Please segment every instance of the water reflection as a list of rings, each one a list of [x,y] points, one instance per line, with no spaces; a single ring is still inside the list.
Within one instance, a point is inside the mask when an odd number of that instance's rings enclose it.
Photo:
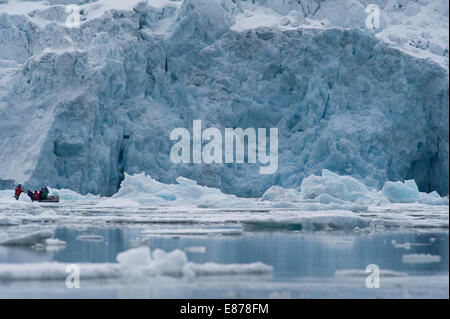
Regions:
[[[449,266],[448,256],[449,248],[449,233],[380,233],[369,236],[365,235],[334,233],[265,232],[258,233],[246,233],[242,236],[199,237],[169,236],[148,237],[148,245],[153,249],[159,248],[168,251],[177,249],[185,250],[189,261],[200,263],[210,262],[225,263],[248,263],[258,261],[274,266],[272,280],[312,277],[332,277],[337,269],[364,269],[369,264],[377,264],[380,268],[406,272],[411,275],[448,274]],[[54,232],[54,237],[66,241],[66,247],[52,251],[41,251],[25,248],[0,247],[0,263],[17,263],[54,261],[70,263],[83,262],[115,262],[118,253],[134,247],[137,241],[142,240],[141,229],[132,229],[115,227],[103,228],[91,228],[80,230],[61,227]],[[440,263],[406,264],[401,261],[404,254],[428,254],[441,256]],[[86,234],[101,235],[104,240],[77,240],[77,236]],[[400,245],[404,243],[410,243],[409,249],[405,249],[408,245]],[[196,249],[184,249],[191,247]]]

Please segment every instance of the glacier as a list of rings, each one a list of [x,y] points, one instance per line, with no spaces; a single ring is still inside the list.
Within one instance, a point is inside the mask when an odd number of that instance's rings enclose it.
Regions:
[[[191,187],[189,181],[221,190],[214,193],[221,198],[227,193],[245,197],[296,196],[301,191],[301,199],[335,203],[337,198],[356,205],[371,200],[368,194],[402,202],[421,201],[424,191],[440,202],[442,196],[448,195],[449,166],[448,127],[448,2],[441,0],[406,1],[402,0],[271,0],[237,1],[218,0],[80,1],[81,28],[66,28],[66,6],[71,0],[30,1],[2,0],[0,4],[0,137],[0,188],[8,189],[19,183],[35,189],[45,184],[54,188],[72,190],[82,194],[121,195],[120,184],[127,185],[126,176],[146,173],[160,183],[173,184],[183,175],[181,187]],[[279,131],[279,169],[275,175],[259,175],[257,166],[249,164],[221,165],[175,165],[170,162],[170,131],[177,127],[191,128],[193,119],[200,119],[206,127],[277,127]],[[348,189],[345,198],[318,182],[306,187],[323,168],[362,181]],[[370,3],[379,4],[381,11],[381,29],[367,31],[365,7]],[[408,194],[403,191],[408,179],[416,181]],[[160,194],[159,199],[170,201],[171,194]],[[365,188],[382,190],[382,196]],[[246,199],[232,198],[240,203]]]

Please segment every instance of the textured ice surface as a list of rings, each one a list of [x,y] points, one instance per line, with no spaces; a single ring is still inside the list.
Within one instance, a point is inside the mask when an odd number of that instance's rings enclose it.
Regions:
[[[448,2],[443,0],[393,1],[375,0],[369,2],[381,5],[381,30],[364,30],[366,0],[327,1],[262,0],[250,1],[200,0],[168,1],[78,1],[82,6],[81,28],[68,29],[64,25],[67,15],[64,5],[72,1],[27,2],[11,1],[0,3],[0,159],[0,188],[10,188],[17,182],[37,188],[43,184],[60,189],[64,188],[83,193],[110,195],[115,194],[124,175],[145,172],[160,182],[173,183],[179,175],[239,196],[260,196],[272,185],[297,188],[308,175],[320,173],[323,168],[362,179],[367,185],[381,188],[387,180],[398,181],[414,179],[421,191],[448,194]],[[193,119],[201,119],[205,126],[226,127],[277,127],[279,131],[279,169],[275,175],[259,175],[257,165],[174,165],[169,161],[170,131],[177,127],[191,128]]]
[[[303,180],[299,191],[292,189],[287,189],[277,186],[273,186],[264,193],[261,198],[240,198],[233,195],[228,195],[217,189],[198,185],[196,181],[181,177],[176,179],[177,184],[166,184],[159,182],[144,174],[128,175],[122,183],[119,191],[112,198],[100,203],[99,206],[130,205],[134,207],[136,203],[146,205],[195,205],[199,207],[245,208],[265,206],[269,207],[286,208],[298,207],[309,203],[314,204],[321,204],[324,209],[366,210],[365,205],[372,204],[377,205],[393,203],[421,203],[433,205],[449,205],[448,196],[442,198],[435,192],[430,193],[420,192],[414,180],[409,180],[405,182],[386,182],[380,192],[374,187],[369,187],[357,179],[350,176],[342,176],[324,169],[320,176],[312,175]],[[312,204],[310,210],[316,210]]]

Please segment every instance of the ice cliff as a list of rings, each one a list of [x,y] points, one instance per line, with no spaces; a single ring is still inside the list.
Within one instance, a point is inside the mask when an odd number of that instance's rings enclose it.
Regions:
[[[174,183],[179,175],[239,196],[260,196],[273,184],[288,188],[299,187],[305,177],[327,169],[363,180],[366,185],[380,188],[388,181],[415,180],[420,191],[448,194],[449,166],[448,105],[448,2],[443,0],[324,0],[211,0],[87,1],[53,0],[44,2],[0,0],[0,187],[9,188],[15,183],[71,189],[78,192],[111,195],[116,192],[125,175],[143,172],[164,183]],[[182,165],[170,163],[170,131],[177,127],[191,128],[193,119],[201,119],[204,126],[254,128],[275,127],[279,128],[279,169],[274,175],[260,175],[256,164]],[[66,5],[73,2],[81,6],[81,28],[66,28]],[[381,25],[377,30],[367,30],[365,8],[370,3],[379,4]]]

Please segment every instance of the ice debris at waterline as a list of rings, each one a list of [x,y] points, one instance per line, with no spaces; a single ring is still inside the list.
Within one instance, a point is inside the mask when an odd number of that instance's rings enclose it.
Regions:
[[[11,246],[29,246],[37,244],[42,244],[47,243],[47,240],[53,237],[53,233],[48,231],[40,231],[28,234],[27,234],[2,241],[0,241],[0,245]],[[51,245],[52,244],[54,243],[50,241]]]
[[[166,184],[159,182],[143,173],[134,175],[126,175],[118,192],[109,199],[99,204],[104,205],[119,203],[121,199],[145,205],[169,204],[174,205],[195,205],[199,207],[261,207],[288,208],[302,205],[305,210],[332,209],[341,209],[355,211],[363,211],[367,209],[367,205],[379,205],[393,203],[420,203],[434,205],[449,205],[448,197],[441,197],[435,192],[428,194],[419,191],[417,186],[412,179],[405,182],[386,182],[381,191],[369,187],[352,176],[342,176],[323,168],[321,176],[312,175],[302,180],[300,191],[274,186],[268,189],[261,198],[243,198],[225,194],[218,189],[198,185],[196,181],[181,177],[177,178],[177,184]],[[304,206],[306,204],[314,204],[309,206]]]
[[[339,270],[335,271],[335,277],[361,277],[366,278],[370,274],[363,269],[345,269],[343,270]],[[399,272],[387,269],[381,269],[379,273],[382,278],[387,277],[407,277],[408,275],[409,274],[403,272]]]
[[[342,176],[323,168],[321,176],[311,175],[303,179],[299,190],[295,189],[286,189],[279,186],[272,186],[259,198],[244,198],[224,193],[218,189],[199,185],[196,181],[178,176],[176,184],[164,184],[143,173],[132,175],[125,174],[125,178],[122,182],[119,191],[111,197],[102,197],[91,195],[84,196],[69,190],[61,190],[51,189],[51,193],[59,195],[62,201],[89,201],[96,204],[97,208],[106,207],[117,207],[154,206],[168,205],[173,206],[195,206],[201,208],[299,208],[310,211],[325,210],[335,210],[366,211],[368,205],[388,205],[394,203],[417,203],[431,205],[449,205],[449,197],[440,197],[437,192],[428,193],[420,192],[414,180],[400,181],[395,182],[387,181],[381,191],[366,185],[361,181],[351,176]],[[4,204],[25,205],[40,205],[36,203],[28,203],[17,201],[11,197],[12,191],[0,191],[0,196]],[[45,217],[51,218],[53,213],[49,211]]]
[[[269,274],[273,271],[273,267],[259,262],[244,264],[221,264],[211,263],[199,264],[188,262],[186,255],[183,251],[177,249],[171,252],[166,252],[159,249],[154,250],[152,255],[148,247],[141,247],[128,250],[117,255],[117,263],[78,263],[80,276],[80,280],[115,278],[137,278],[153,276],[170,276],[192,278],[196,276],[254,274],[252,275]],[[29,280],[66,280],[68,273],[65,271],[68,264],[56,262],[51,263],[5,264],[0,264],[0,280],[6,281]]]
[[[441,257],[439,255],[423,254],[407,254],[402,256],[402,263],[419,264],[434,263],[438,263],[441,261]]]
[[[448,197],[441,197],[434,193],[428,194],[420,192],[413,181],[401,182],[386,182],[384,187],[380,190],[368,186],[351,176],[342,176],[324,169],[321,176],[312,175],[304,179],[300,189],[287,189],[277,186],[271,188],[260,198],[242,198],[224,193],[217,189],[199,185],[194,181],[179,177],[177,184],[168,184],[162,183],[145,174],[127,175],[118,193],[111,197],[104,197],[89,195],[85,196],[64,190],[61,203],[48,205],[18,202],[11,195],[13,191],[0,191],[0,225],[7,226],[21,225],[29,223],[40,224],[52,224],[74,226],[86,225],[102,227],[106,225],[132,224],[153,225],[145,236],[215,235],[222,231],[238,235],[247,231],[272,230],[301,230],[310,231],[347,230],[361,233],[382,231],[387,228],[413,228],[417,231],[425,231],[429,229],[449,229]],[[208,228],[203,225],[228,225],[218,228]],[[194,227],[172,228],[173,225],[190,225]],[[162,223],[169,227],[162,228]],[[236,226],[231,230],[230,225]]]

